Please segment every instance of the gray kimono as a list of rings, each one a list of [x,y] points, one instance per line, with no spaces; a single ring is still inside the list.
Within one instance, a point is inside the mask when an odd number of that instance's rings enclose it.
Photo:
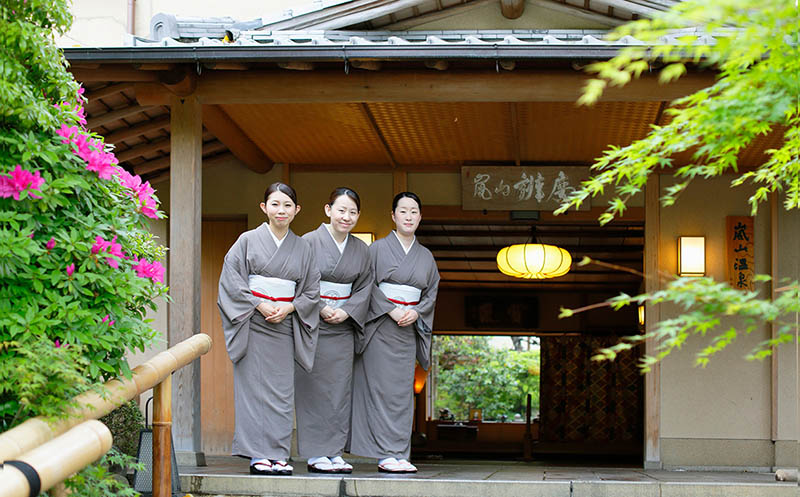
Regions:
[[[294,390],[294,362],[308,371],[312,368],[317,340],[319,285],[319,275],[309,244],[289,231],[278,249],[265,222],[256,229],[243,233],[227,253],[220,278],[218,305],[221,315],[228,353],[234,364],[235,429],[232,449],[233,455],[283,460],[289,457],[293,424]],[[295,294],[292,303],[296,309],[282,323],[268,323],[256,308],[264,299],[254,296],[249,289],[248,275],[257,275],[295,281]]]
[[[357,355],[354,370],[353,407],[350,452],[363,456],[377,458],[393,457],[407,459],[410,451],[410,438],[413,419],[413,385],[415,358],[426,370],[430,364],[431,337],[439,276],[435,261],[430,251],[415,241],[407,255],[395,234],[391,234],[370,246],[370,254],[375,277],[367,323],[357,343]],[[378,287],[381,282],[412,286],[421,290],[419,303],[412,307],[420,314],[418,320],[412,325],[401,327],[387,314],[398,305],[388,299]]]
[[[321,298],[318,309],[328,306],[342,308],[350,317],[340,324],[332,325],[320,319],[319,336],[313,370],[309,373],[297,366],[295,374],[297,433],[299,455],[306,457],[341,455],[347,442],[350,427],[352,380],[354,352],[354,337],[356,330],[362,330],[366,320],[373,280],[368,248],[365,243],[349,234],[343,253],[340,252],[324,223],[316,230],[303,235],[303,239],[309,242],[313,249],[322,280],[335,283],[351,284],[350,298],[339,300]]]

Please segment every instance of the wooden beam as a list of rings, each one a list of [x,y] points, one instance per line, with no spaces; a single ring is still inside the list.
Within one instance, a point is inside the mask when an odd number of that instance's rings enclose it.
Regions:
[[[221,163],[230,161],[230,160],[234,159],[234,155],[228,152],[224,152],[206,159],[205,157],[203,160],[203,169],[213,167]],[[170,179],[170,174],[168,169],[165,169],[162,173],[149,179],[150,184],[153,185],[167,181]],[[206,219],[208,216],[204,216]]]
[[[449,62],[446,60],[425,60],[424,64],[426,68],[433,69],[440,71],[446,71],[449,67]]]
[[[396,195],[400,193],[408,190],[407,181],[407,173],[404,171],[393,171],[393,194]]]
[[[374,60],[365,60],[355,59],[350,61],[351,66],[355,68],[372,71],[379,71],[382,67],[382,62]]]
[[[771,297],[773,300],[778,297],[776,290],[778,285],[775,283],[779,281],[778,265],[779,257],[779,216],[780,200],[776,192],[772,192],[770,196],[770,253]],[[773,441],[778,440],[779,402],[779,366],[780,362],[777,345],[771,347],[770,363],[771,373],[771,437]],[[776,339],[779,334],[779,324],[774,320],[770,322],[770,333],[772,339]]]
[[[155,118],[130,127],[118,129],[110,133],[105,136],[105,142],[115,144],[123,141],[129,138],[140,136],[150,132],[162,129],[169,129],[170,119],[169,114],[161,117]]]
[[[509,105],[510,122],[512,129],[512,157],[514,157],[515,165],[519,166],[521,163],[521,146],[519,126],[518,109],[517,110],[518,104],[515,102],[510,102]]]
[[[392,31],[402,31],[410,29],[420,25],[428,23],[455,15],[462,14],[474,9],[496,1],[497,0],[474,0],[465,4],[458,4],[444,8],[443,7],[441,0],[437,0],[437,10],[429,13],[396,22],[380,27],[380,29]]]
[[[363,114],[375,136],[381,144],[381,148],[388,161],[392,168],[396,168],[398,164],[394,157],[388,142],[382,132],[367,103],[361,103],[359,106]]]
[[[86,124],[87,129],[93,129],[113,121],[122,119],[135,114],[143,113],[149,110],[153,110],[156,106],[148,106],[133,105],[108,112],[88,119]]]
[[[171,100],[171,133],[172,147],[170,170],[173,180],[170,184],[169,263],[169,294],[172,300],[169,307],[168,344],[172,346],[192,336],[200,330],[201,314],[201,267],[202,159],[202,106],[196,97],[181,98],[174,96]],[[174,389],[173,404],[174,416],[173,433],[176,449],[191,453],[199,460],[202,456],[200,405],[200,361],[195,361],[174,373]]]
[[[500,0],[500,4],[501,12],[504,17],[508,19],[516,19],[520,17],[524,12],[525,6],[525,0]]]
[[[91,102],[127,91],[131,91],[134,87],[132,83],[116,83],[88,92],[85,96],[89,102]]]
[[[561,13],[603,24],[609,27],[614,27],[622,25],[626,22],[620,19],[614,18],[592,11],[585,10],[581,8],[564,3],[560,3],[550,0],[526,0],[533,5]]]
[[[231,153],[235,156],[251,170],[257,173],[263,174],[271,170],[274,163],[247,135],[230,117],[222,108],[216,105],[204,105],[203,110],[203,125],[223,143],[227,146]]]
[[[170,155],[142,163],[134,166],[134,172],[139,175],[143,175],[170,168],[171,164],[171,159],[172,153]],[[219,141],[215,140],[202,145],[202,154],[207,155],[227,149],[226,145]]]
[[[588,79],[587,75],[579,72],[553,71],[528,71],[517,70],[498,73],[489,71],[451,72],[374,71],[352,72],[348,75],[342,72],[304,71],[247,71],[242,73],[220,72],[206,73],[198,81],[196,94],[203,104],[231,104],[360,102],[574,102],[579,98]],[[671,100],[712,85],[716,78],[710,72],[688,74],[671,84],[659,85],[657,75],[648,75],[633,81],[622,88],[610,87],[604,93],[600,101],[638,102]],[[163,105],[168,102],[170,93],[159,85],[136,85],[137,98],[141,104]]]
[[[132,66],[135,68],[144,71],[170,71],[174,69],[176,65],[169,63],[139,63]]]
[[[120,163],[128,161],[134,158],[141,157],[152,154],[158,151],[170,152],[171,141],[169,137],[165,137],[148,143],[144,143],[115,154]]]
[[[645,191],[645,242],[644,253],[645,291],[651,294],[658,291],[660,287],[659,261],[660,229],[660,183],[658,174],[652,174],[648,179]],[[644,469],[660,469],[663,464],[661,459],[660,444],[660,422],[661,406],[660,361],[651,366],[651,371],[645,375],[645,408],[644,431]],[[660,304],[646,307],[646,316],[645,333],[652,333],[660,319]],[[656,356],[658,343],[652,338],[645,341],[645,354],[649,356]]]
[[[307,71],[311,71],[314,69],[314,65],[312,62],[298,61],[288,61],[284,62],[277,62],[278,67],[288,70]]]
[[[141,71],[125,65],[106,65],[104,66],[99,66],[95,69],[83,69],[76,67],[70,69],[73,75],[78,82],[107,82],[111,81],[124,82],[157,82],[159,77],[159,73],[155,71]]]

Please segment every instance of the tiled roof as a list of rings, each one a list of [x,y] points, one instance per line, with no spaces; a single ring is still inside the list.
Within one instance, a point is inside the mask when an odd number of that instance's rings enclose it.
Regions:
[[[167,38],[157,41],[135,37],[132,44],[137,47],[234,46],[293,46],[302,47],[325,46],[385,46],[408,47],[469,45],[526,46],[558,45],[585,46],[611,46],[642,45],[646,43],[629,36],[613,41],[607,39],[607,31],[603,30],[469,30],[447,31],[326,31],[312,30],[290,31],[273,31],[259,30],[238,32],[228,29],[228,35],[234,37],[232,41],[223,41],[224,33],[218,38],[181,39]],[[693,28],[674,31],[658,40],[660,44],[677,44],[678,37],[701,34],[700,43],[713,44],[715,39],[704,34],[699,30]]]

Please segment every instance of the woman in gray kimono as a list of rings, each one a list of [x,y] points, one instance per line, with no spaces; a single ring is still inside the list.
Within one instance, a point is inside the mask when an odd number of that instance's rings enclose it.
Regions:
[[[351,399],[355,333],[362,330],[366,320],[373,280],[367,244],[349,234],[360,216],[360,199],[356,192],[348,188],[339,187],[332,192],[324,210],[331,221],[302,236],[313,248],[317,266],[321,274],[319,312],[320,316],[319,337],[313,371],[309,373],[297,366],[295,374],[297,433],[299,455],[308,458],[308,471],[324,473],[351,473],[354,468],[341,457],[348,439],[351,414]]]
[[[233,363],[234,381],[235,427],[232,450],[233,454],[250,458],[250,473],[262,475],[291,474],[293,468],[286,462],[289,457],[293,424],[295,362],[308,371],[313,367],[319,319],[319,274],[310,245],[290,231],[290,224],[300,209],[293,189],[284,183],[274,183],[267,188],[261,208],[268,221],[255,229],[242,234],[227,253],[220,278],[218,305],[221,315],[228,353]]]
[[[416,241],[415,232],[421,219],[421,202],[416,194],[404,191],[393,198],[392,217],[397,229],[370,246],[370,255],[375,278],[366,326],[357,343],[357,354],[354,369],[353,404],[350,452],[368,457],[377,458],[379,471],[397,473],[417,472],[417,468],[408,461],[413,417],[413,386],[415,358],[426,371],[430,363],[431,336],[439,277],[437,267],[431,252]]]

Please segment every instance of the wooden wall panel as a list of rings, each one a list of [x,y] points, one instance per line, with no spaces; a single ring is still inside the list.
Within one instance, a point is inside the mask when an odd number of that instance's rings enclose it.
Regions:
[[[211,336],[214,344],[211,351],[201,358],[202,406],[201,414],[204,452],[210,455],[230,455],[234,423],[233,370],[227,353],[220,315],[216,304],[218,292],[218,282],[225,254],[241,233],[247,229],[246,217],[240,219],[226,220],[204,220],[202,224],[202,306],[201,327],[203,331]]]

